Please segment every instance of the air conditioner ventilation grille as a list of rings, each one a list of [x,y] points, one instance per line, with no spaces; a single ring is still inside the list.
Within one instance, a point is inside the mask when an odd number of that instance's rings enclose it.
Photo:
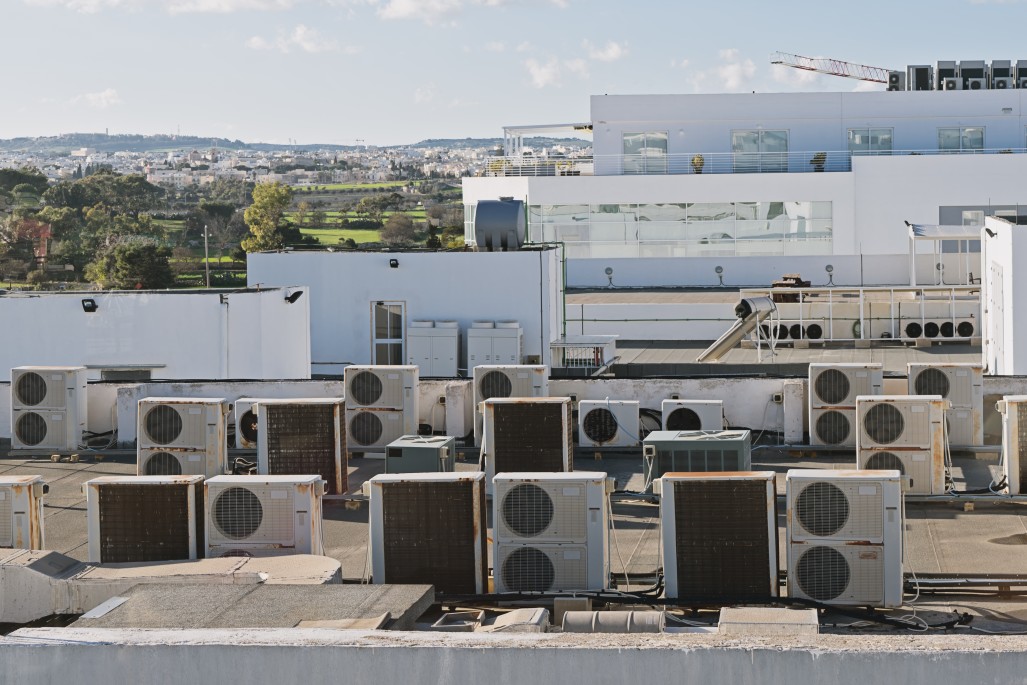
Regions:
[[[174,407],[163,404],[158,404],[148,410],[144,420],[144,429],[147,435],[152,442],[159,445],[164,445],[172,443],[181,435],[183,428],[183,422],[180,414]]]
[[[814,392],[824,405],[841,405],[851,392],[851,384],[847,374],[837,369],[826,369],[817,374],[814,384]]]
[[[383,385],[380,379],[376,373],[369,371],[361,371],[354,375],[349,388],[350,395],[356,404],[367,406],[373,404],[379,400],[383,393]]]
[[[742,600],[767,597],[770,585],[770,546],[778,541],[769,539],[767,486],[765,481],[713,480],[679,481],[673,483],[678,591],[679,597]]]
[[[189,530],[188,488],[193,487],[201,515],[195,518],[197,540],[202,540],[202,486],[155,484],[139,485],[129,484],[101,485],[98,490],[100,559],[104,563],[163,561],[190,559]]]
[[[675,409],[668,415],[666,424],[664,430],[684,431],[701,430],[703,428],[700,416],[692,409],[685,407],[680,407]]]
[[[12,493],[8,490],[0,489],[0,548],[13,546],[13,539],[14,535],[13,526],[13,517],[12,506],[13,508]]]
[[[348,435],[350,440],[355,444],[361,446],[367,446],[376,444],[380,439],[384,431],[384,429],[381,418],[374,412],[366,411],[355,414],[350,420],[348,426]]]
[[[905,421],[901,410],[892,404],[883,402],[874,404],[866,412],[863,419],[864,429],[874,442],[881,444],[889,444],[899,439],[902,435],[905,428]]]
[[[245,440],[251,443],[256,443],[258,438],[258,420],[256,415],[252,408],[250,408],[242,414],[238,421],[238,428]]]
[[[391,584],[434,584],[438,592],[458,594],[476,594],[479,579],[484,578],[488,555],[484,547],[484,533],[486,529],[484,491],[469,481],[456,482],[392,482],[382,484],[383,529],[382,539],[386,580]],[[477,521],[475,514],[475,489],[480,499],[477,503]],[[480,554],[480,566],[475,567],[475,556]]]
[[[815,427],[816,433],[820,440],[829,445],[834,445],[843,444],[848,438],[851,431],[850,418],[840,411],[827,411],[820,414],[816,421]]]
[[[180,461],[174,454],[167,452],[155,452],[146,461],[144,465],[144,475],[151,476],[173,476],[182,475],[182,470]]]
[[[898,456],[890,452],[876,452],[869,457],[866,462],[864,468],[871,470],[894,470],[899,471],[901,475],[905,475],[906,471],[902,461]]]
[[[494,398],[505,398],[510,397],[513,390],[512,383],[505,372],[492,370],[484,373],[479,383],[479,393],[482,400]]]
[[[509,590],[514,592],[547,591],[553,586],[556,576],[556,570],[552,561],[546,553],[533,547],[521,547],[511,552],[504,561],[502,567],[502,576],[505,587]]]
[[[259,529],[264,517],[263,507],[258,496],[245,487],[230,487],[216,494],[212,507],[212,521],[222,535],[232,540],[241,540],[251,536]]]
[[[508,528],[517,535],[523,537],[533,537],[538,535],[549,527],[553,521],[554,507],[553,500],[544,489],[534,484],[524,483],[515,486],[504,496],[502,506],[502,513],[504,521]]]
[[[818,537],[829,537],[844,527],[849,517],[849,503],[846,494],[832,483],[818,481],[805,486],[795,499],[795,514],[799,523],[810,535]]]
[[[565,470],[564,454],[569,454],[572,437],[565,406],[557,403],[527,402],[493,405],[494,419],[493,436],[495,473],[510,472],[560,472]]]
[[[43,416],[35,412],[21,413],[16,422],[15,431],[19,441],[25,445],[32,446],[42,443],[46,438],[48,430],[46,421]]]
[[[796,568],[796,582],[803,593],[814,600],[823,601],[831,600],[843,594],[849,584],[851,575],[848,562],[843,555],[833,548],[824,546],[815,546],[803,552],[798,560]]]
[[[21,404],[29,406],[35,406],[41,403],[46,399],[47,391],[47,384],[44,378],[39,374],[35,372],[26,372],[19,377],[15,387],[15,391],[18,399]]]
[[[940,370],[935,368],[927,368],[918,373],[914,383],[915,393],[918,395],[939,395],[944,398],[948,396],[951,390],[951,384],[947,374]]]
[[[611,441],[616,437],[618,430],[618,426],[616,418],[610,410],[604,407],[598,407],[590,410],[585,416],[582,423],[585,432],[589,439],[596,443],[605,443]]]
[[[328,485],[328,494],[343,494],[336,491],[339,464],[337,458],[342,442],[336,434],[338,406],[329,404],[267,404],[266,409],[266,433],[268,473],[272,475],[287,475],[318,474]]]

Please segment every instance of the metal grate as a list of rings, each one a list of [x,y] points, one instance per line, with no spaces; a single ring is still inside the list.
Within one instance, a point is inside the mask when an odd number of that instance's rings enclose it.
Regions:
[[[98,487],[100,562],[105,563],[163,561],[190,559],[189,533],[190,513],[201,520],[195,522],[199,536],[197,540],[202,540],[202,497],[195,502],[200,512],[188,512],[188,485],[164,484],[127,484],[103,484]]]
[[[497,404],[492,407],[494,421],[493,436],[495,473],[512,472],[561,472],[566,470],[564,456],[571,444],[572,436],[565,405],[560,403],[523,401],[509,404]]]
[[[873,404],[863,417],[863,425],[868,436],[875,442],[879,444],[888,444],[900,439],[905,429],[905,421],[901,410],[891,403],[879,402]]]
[[[683,431],[702,430],[702,424],[701,419],[697,412],[687,407],[679,407],[671,412],[668,416],[664,430]]]
[[[379,400],[383,393],[383,385],[377,374],[371,371],[360,371],[354,375],[351,381],[349,389],[349,395],[356,404],[365,406],[373,404]]]
[[[818,438],[823,442],[830,445],[836,445],[844,443],[848,438],[851,431],[851,427],[849,417],[839,411],[832,410],[821,413],[816,420],[815,428]]]
[[[144,430],[151,441],[159,445],[164,445],[172,443],[181,435],[183,428],[182,418],[178,411],[170,405],[158,404],[147,411],[144,421]]]
[[[616,437],[618,430],[618,424],[614,415],[610,410],[604,407],[598,407],[588,411],[582,422],[583,429],[587,437],[594,442],[602,444],[611,441]]]
[[[471,594],[480,592],[485,577],[487,564],[485,506],[484,489],[469,480],[451,482],[391,482],[382,484],[383,515],[384,579],[374,579],[394,584],[433,584],[440,593]]]
[[[501,572],[504,585],[508,591],[521,592],[541,592],[550,590],[556,578],[556,570],[552,561],[546,553],[533,547],[520,547],[509,553],[503,561]]]
[[[796,583],[803,593],[814,600],[825,601],[835,599],[844,593],[849,585],[851,574],[848,562],[842,554],[832,547],[816,546],[802,552],[796,565]]]
[[[371,446],[379,442],[384,431],[381,418],[375,412],[365,411],[356,414],[350,419],[348,427],[348,436],[351,442],[360,446]]]
[[[697,599],[752,600],[767,597],[776,578],[771,576],[770,559],[771,544],[777,546],[777,539],[770,537],[768,517],[776,522],[775,508],[776,500],[768,496],[766,480],[702,480],[674,480],[673,491],[675,511],[675,555],[677,562],[678,596]]]
[[[182,467],[179,458],[174,454],[167,452],[156,452],[149,457],[144,464],[143,475],[153,476],[158,475],[182,475]]]
[[[265,405],[266,424],[264,428],[267,451],[268,474],[273,475],[295,475],[318,474],[327,482],[327,494],[343,494],[347,487],[347,476],[341,455],[346,440],[337,433],[339,405],[329,404],[271,404]],[[337,490],[340,477],[342,482],[342,493]]]
[[[40,374],[33,372],[26,372],[19,377],[15,385],[15,391],[18,401],[22,404],[28,406],[35,406],[40,404],[46,399],[47,391],[47,382]]]
[[[46,438],[48,431],[47,422],[43,416],[35,412],[27,412],[20,415],[16,421],[15,432],[20,442],[25,445],[32,446],[42,443]]]
[[[0,547],[4,547],[9,548],[13,546],[14,531],[13,530],[13,492],[8,488],[0,488]]]
[[[806,485],[796,497],[794,508],[798,522],[811,535],[818,537],[828,537],[838,532],[847,523],[849,516],[849,505],[847,496],[837,486],[828,482],[818,481]]]
[[[506,398],[511,396],[512,390],[512,384],[507,374],[501,371],[489,371],[484,374],[479,382],[479,393],[482,400],[494,398]]]
[[[742,450],[735,448],[704,447],[700,442],[693,442],[688,448],[666,449],[657,449],[657,455],[654,478],[660,477],[669,472],[716,472],[748,470],[750,464]]]
[[[229,487],[216,495],[212,507],[212,521],[221,534],[233,540],[241,540],[252,536],[260,527],[264,517],[263,507],[258,496],[245,487]]]
[[[503,498],[502,505],[502,516],[507,527],[518,536],[525,537],[534,537],[546,530],[553,522],[554,509],[553,500],[543,488],[530,483],[523,483],[513,487]]]
[[[256,414],[251,407],[241,415],[238,421],[238,428],[241,434],[242,438],[251,443],[256,443],[258,438],[258,420]]]
[[[902,476],[906,475],[906,470],[902,460],[896,454],[889,452],[876,452],[869,457],[865,463],[864,468],[870,470],[898,470]]]
[[[824,405],[841,405],[851,393],[851,385],[847,374],[837,369],[826,369],[817,374],[814,384],[814,391],[817,397]]]
[[[920,395],[939,395],[944,398],[948,397],[951,390],[951,384],[947,374],[939,369],[935,368],[927,368],[919,372],[916,377],[914,382],[915,394]]]

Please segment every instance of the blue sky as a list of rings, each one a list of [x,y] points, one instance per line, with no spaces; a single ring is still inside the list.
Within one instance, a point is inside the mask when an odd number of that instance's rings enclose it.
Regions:
[[[591,94],[820,90],[850,90],[871,85],[769,65],[772,51],[824,56],[890,68],[945,59],[1027,59],[1027,47],[1018,55],[1015,29],[1027,19],[1027,0],[937,0],[909,3],[872,0],[850,5],[802,0],[693,2],[591,0],[0,0],[0,57],[4,66],[0,137],[52,135],[74,131],[207,135],[267,142],[401,144],[432,137],[500,136],[502,126],[587,121]]]

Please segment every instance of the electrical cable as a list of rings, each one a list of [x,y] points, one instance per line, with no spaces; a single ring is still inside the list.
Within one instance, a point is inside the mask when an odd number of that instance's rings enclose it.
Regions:
[[[630,580],[628,576],[628,569],[624,562],[616,533],[613,514],[612,501],[609,494],[607,494],[607,506],[610,513],[610,525],[611,537],[613,540],[615,549],[623,570],[626,588],[630,586]]]

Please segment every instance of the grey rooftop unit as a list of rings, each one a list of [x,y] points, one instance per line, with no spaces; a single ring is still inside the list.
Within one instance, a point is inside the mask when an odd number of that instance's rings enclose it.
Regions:
[[[475,240],[478,251],[515,251],[521,248],[525,242],[527,231],[527,223],[524,202],[510,198],[502,198],[498,200],[482,200],[477,203],[474,222]]]
[[[386,446],[386,473],[415,473],[448,472],[454,471],[455,453],[455,436],[431,436],[403,435]]]
[[[649,483],[669,472],[726,472],[749,471],[751,467],[751,442],[749,430],[725,430],[721,431],[653,431],[644,439],[643,446],[645,483]]]

